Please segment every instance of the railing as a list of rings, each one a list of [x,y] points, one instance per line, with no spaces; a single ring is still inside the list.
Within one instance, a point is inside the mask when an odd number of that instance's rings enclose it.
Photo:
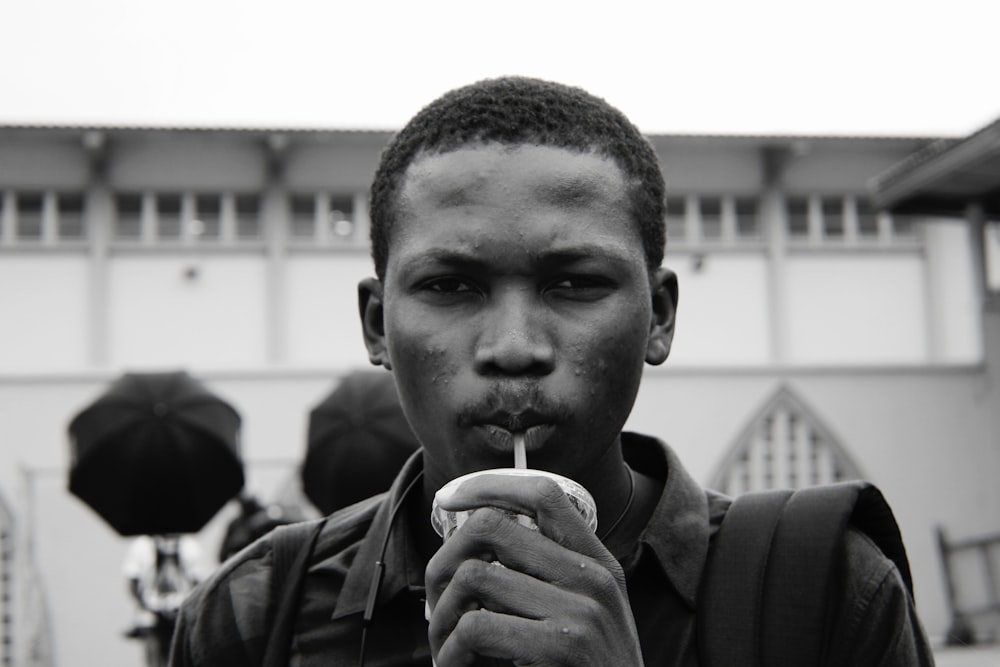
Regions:
[[[949,540],[943,528],[938,526],[936,533],[947,597],[951,615],[951,621],[947,636],[947,643],[951,645],[964,645],[987,641],[996,643],[1000,629],[1000,554],[1000,534],[967,538],[959,540]]]

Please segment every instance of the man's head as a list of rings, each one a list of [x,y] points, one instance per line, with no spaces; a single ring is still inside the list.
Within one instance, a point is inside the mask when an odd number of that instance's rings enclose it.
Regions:
[[[403,410],[424,451],[426,483],[439,486],[461,473],[511,464],[514,433],[525,437],[531,466],[597,484],[618,450],[620,432],[635,400],[644,364],[661,364],[670,352],[677,294],[674,275],[658,266],[663,251],[662,178],[650,147],[620,113],[585,93],[554,84],[517,79],[483,83],[451,93],[421,112],[386,152],[373,187],[373,236],[378,277],[359,284],[359,304],[370,361],[393,370]]]
[[[384,151],[371,188],[370,204],[372,254],[378,278],[384,278],[390,237],[398,211],[400,185],[410,165],[421,155],[447,152],[467,145],[493,143],[504,145],[532,144],[558,147],[578,152],[591,152],[612,159],[626,176],[631,217],[641,232],[648,269],[656,269],[662,261],[665,239],[665,186],[656,153],[638,130],[618,109],[581,89],[531,78],[511,77],[481,81],[449,92],[420,111],[394,138]]]

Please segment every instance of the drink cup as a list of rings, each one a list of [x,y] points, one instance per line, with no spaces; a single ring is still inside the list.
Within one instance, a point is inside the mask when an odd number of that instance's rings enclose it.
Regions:
[[[431,523],[435,531],[446,541],[468,518],[474,510],[451,511],[442,509],[439,505],[438,498],[452,494],[464,482],[482,475],[498,475],[516,477],[547,477],[555,481],[566,494],[573,505],[577,508],[592,530],[596,530],[597,523],[596,504],[590,493],[581,485],[569,478],[550,472],[532,469],[500,468],[473,472],[450,481],[436,493],[432,504]],[[506,510],[501,510],[511,519],[537,531],[537,523],[533,517]]]

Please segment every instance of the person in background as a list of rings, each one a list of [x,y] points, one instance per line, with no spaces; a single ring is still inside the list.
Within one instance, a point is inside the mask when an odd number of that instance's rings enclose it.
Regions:
[[[203,562],[201,549],[196,539],[190,535],[142,535],[131,539],[122,567],[130,594],[137,603],[136,615],[132,627],[126,631],[126,637],[145,640],[147,665],[165,665],[177,615],[182,602],[198,583],[206,577],[209,571]]]
[[[306,516],[301,511],[275,503],[265,505],[254,495],[244,490],[238,495],[239,514],[228,523],[220,547],[218,558],[220,564],[239,551],[278,526],[303,520]]]

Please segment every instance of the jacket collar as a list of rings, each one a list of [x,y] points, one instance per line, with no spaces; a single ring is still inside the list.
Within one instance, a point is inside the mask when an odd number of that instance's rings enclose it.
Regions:
[[[418,450],[408,459],[380,504],[364,539],[360,541],[357,553],[347,574],[332,617],[336,619],[364,611],[375,574],[377,561],[384,562],[383,579],[379,586],[378,603],[382,603],[391,599],[404,589],[423,594],[424,588],[424,564],[420,560],[410,526],[406,518],[406,503],[417,496],[408,492],[415,486],[419,487],[423,471],[422,450]],[[394,508],[399,508],[397,517],[392,516]],[[385,547],[384,558],[381,552],[384,543]],[[415,493],[423,492],[421,487]]]
[[[688,474],[671,448],[658,439],[633,433],[623,433],[622,440],[623,452],[627,463],[635,469],[664,481],[663,490],[651,518],[639,539],[652,550],[664,574],[687,605],[694,609],[698,589],[708,552],[711,530],[708,501],[705,490]]]

